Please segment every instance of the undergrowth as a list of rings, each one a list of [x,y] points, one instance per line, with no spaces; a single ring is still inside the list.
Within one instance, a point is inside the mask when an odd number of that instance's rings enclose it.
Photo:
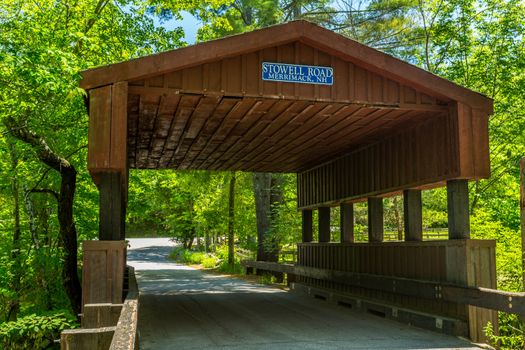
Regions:
[[[14,350],[45,349],[59,349],[60,345],[55,343],[55,340],[60,339],[60,332],[65,329],[75,328],[78,326],[74,317],[70,314],[66,312],[60,312],[47,315],[30,315],[20,318],[16,321],[6,322],[0,325],[0,348]]]

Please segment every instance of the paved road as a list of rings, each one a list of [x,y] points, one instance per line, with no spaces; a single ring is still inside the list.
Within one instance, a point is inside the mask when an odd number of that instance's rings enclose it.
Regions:
[[[136,268],[140,291],[139,327],[142,350],[184,349],[236,349],[240,350],[309,349],[480,349],[460,339],[410,327],[371,315],[350,310],[315,299],[300,296],[267,286],[253,284],[240,280],[205,273],[167,260],[167,256],[174,245],[166,239],[131,239],[131,248],[128,254],[128,262]]]

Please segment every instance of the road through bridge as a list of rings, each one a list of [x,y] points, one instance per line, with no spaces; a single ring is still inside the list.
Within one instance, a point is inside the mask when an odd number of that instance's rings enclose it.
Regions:
[[[167,257],[174,244],[167,239],[131,239],[131,247],[128,253],[128,262],[135,267],[140,293],[139,319],[138,323],[141,349],[147,350],[180,349],[377,349],[479,349],[470,343],[459,338],[424,330],[312,298],[302,296],[273,287],[249,282],[239,279],[208,273],[170,261]]]

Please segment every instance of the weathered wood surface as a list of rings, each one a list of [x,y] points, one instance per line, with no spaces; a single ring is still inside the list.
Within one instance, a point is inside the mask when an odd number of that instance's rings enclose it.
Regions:
[[[459,286],[443,283],[385,276],[315,268],[295,265],[256,261],[243,261],[242,266],[268,271],[272,271],[340,283],[358,287],[399,294],[414,297],[437,300],[442,300],[462,304],[477,306],[494,310],[517,314],[525,316],[525,293],[507,292],[488,288]]]
[[[139,297],[138,285],[137,284],[133,267],[128,266],[128,292],[121,311],[111,345],[109,349],[112,350],[129,350],[138,349],[138,340],[137,325],[138,319]]]
[[[102,304],[88,304],[84,305],[82,314],[81,323],[81,328],[91,328],[112,327],[116,325],[122,309],[123,304],[100,303]]]
[[[459,285],[496,289],[495,252],[495,242],[483,240],[457,240],[368,243],[332,243],[324,244],[318,243],[298,244],[298,265],[349,272],[449,283]],[[493,325],[497,325],[497,316],[495,312],[471,306],[466,307],[444,300],[430,300],[413,296],[409,297],[396,293],[376,290],[307,277],[297,277],[298,282],[317,287],[340,291],[364,298],[370,298],[406,308],[467,321],[469,325],[472,339],[484,341],[483,328],[489,320]]]
[[[347,201],[354,201],[366,197],[398,193],[407,188],[422,189],[443,186],[446,180],[459,178],[464,179],[476,179],[490,176],[489,163],[485,156],[488,151],[488,141],[465,136],[465,127],[473,134],[481,134],[485,132],[485,125],[479,121],[473,124],[477,117],[466,117],[457,113],[457,109],[452,109],[447,113],[437,114],[429,119],[418,119],[417,123],[411,122],[399,125],[396,132],[391,131],[383,133],[371,127],[364,143],[342,156],[316,166],[312,158],[312,168],[298,173],[298,208],[313,208],[323,205],[335,205]],[[331,147],[346,142],[345,136],[324,147]],[[468,119],[472,125],[464,126],[464,119]],[[471,110],[461,109],[461,113],[471,113]],[[393,119],[398,120],[404,118],[408,116]]]
[[[321,242],[330,242],[331,238],[330,225],[330,211],[331,211],[329,207],[320,207],[318,210],[318,241]]]
[[[465,178],[482,178],[488,176],[488,117],[493,109],[491,100],[395,59],[388,68],[383,65],[383,60],[390,57],[330,32],[307,23],[293,23],[284,25],[292,30],[267,38],[275,27],[242,35],[266,40],[245,41],[239,36],[203,44],[85,72],[83,87],[90,89],[90,134],[89,167],[94,175],[97,169],[122,168],[125,164],[122,155],[127,154],[129,165],[134,168],[160,168],[289,172],[303,171],[341,155],[371,145],[399,131],[423,122],[450,115],[454,121],[454,128],[448,128],[450,140],[439,134],[423,137],[442,147],[454,140],[454,158],[446,157],[447,164]],[[334,68],[334,86],[261,81],[261,65],[262,61],[269,61],[329,66]],[[309,35],[321,35],[320,31],[333,38],[338,50],[326,48],[325,40],[303,40]],[[434,171],[432,178],[408,178],[418,184],[441,181],[443,174]],[[100,88],[94,81],[112,79],[118,76],[122,79]],[[362,50],[370,52],[370,59],[363,61],[355,58]],[[161,56],[181,56],[177,59],[153,63]],[[225,56],[216,53],[225,49],[224,45],[236,47]],[[412,75],[397,75],[398,67],[412,71]],[[127,130],[128,152],[122,143],[123,135]],[[425,155],[441,154],[425,147]],[[237,47],[241,43],[246,46],[260,45],[251,49]],[[360,46],[360,51],[347,50],[349,46]],[[371,57],[376,57],[381,67],[375,66]],[[209,59],[200,59],[212,53],[205,50],[216,51]],[[458,94],[453,96],[450,92],[457,89]],[[437,82],[427,86],[429,79]],[[380,161],[366,155],[373,162]],[[128,99],[123,101],[124,92]]]
[[[97,175],[100,193],[99,206],[99,240],[112,240],[117,241],[125,239],[125,224],[126,208],[125,193],[128,189],[123,186],[123,172],[113,171],[99,171]]]
[[[303,243],[312,242],[313,238],[313,225],[312,210],[308,209],[304,210],[302,210],[302,241]]]
[[[257,64],[263,59],[252,53],[282,45],[291,47],[272,57],[263,57],[268,60],[299,58],[305,60],[297,63],[327,65],[332,64],[332,58],[319,57],[313,62],[308,59],[308,52],[295,52],[296,46],[305,45],[334,56],[334,59],[350,62],[374,73],[405,84],[416,87],[428,93],[434,92],[444,98],[457,99],[478,108],[486,109],[488,114],[492,114],[492,100],[482,95],[469,90],[414,66],[306,21],[296,21],[205,43],[125,62],[97,68],[82,72],[81,87],[89,89],[121,81],[144,79],[184,69],[188,70],[186,77],[190,84],[214,84],[214,79],[191,79],[191,77],[199,74],[199,69],[207,71],[217,71],[221,65],[211,65],[215,61],[231,61],[232,70],[223,71],[220,77],[227,79],[226,84],[236,85],[247,92],[258,88],[262,83],[258,81],[238,81],[235,77],[236,69],[247,69],[254,60]],[[352,78],[353,71],[337,69],[344,78]],[[292,88],[286,86],[281,89],[291,89],[290,93],[295,93],[299,86]],[[245,55],[244,59],[238,59],[239,55]],[[370,85],[375,83],[372,78]]]
[[[421,190],[417,190],[409,189],[403,191],[404,222],[405,238],[406,241],[422,241],[423,239],[422,208],[422,201]]]
[[[448,219],[449,239],[465,239],[470,238],[470,222],[469,207],[468,184],[467,180],[451,180],[447,182],[447,197]]]
[[[121,304],[123,296],[123,287],[126,252],[127,245],[125,241],[83,241],[83,276],[82,280],[83,286],[82,301],[82,305],[91,304],[104,303]]]
[[[128,131],[127,124],[128,118],[127,116],[128,82],[119,82],[114,84],[95,89],[89,91],[89,121],[88,144],[88,168],[97,182],[96,174],[98,171],[109,170],[123,172],[127,172],[127,157]]]
[[[102,350],[109,349],[116,327],[103,327],[101,328],[85,328],[66,330],[62,331],[60,342],[61,350]]]
[[[382,242],[384,237],[384,232],[383,215],[384,217],[383,199],[376,197],[368,197],[368,217],[368,238],[369,242]]]
[[[342,203],[340,206],[340,216],[341,238],[341,243],[354,243],[354,220],[353,203]]]

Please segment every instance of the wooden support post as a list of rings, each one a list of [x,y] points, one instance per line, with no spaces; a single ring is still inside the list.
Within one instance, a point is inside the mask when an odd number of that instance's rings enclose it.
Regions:
[[[82,305],[103,303],[122,304],[123,298],[124,276],[127,246],[125,241],[83,241],[83,248],[82,291]]]
[[[523,266],[523,290],[525,290],[525,158],[522,158],[520,162],[520,209],[521,231],[521,259]],[[525,322],[525,319],[522,320]]]
[[[325,242],[330,242],[330,207],[319,207],[318,210],[318,217],[319,237],[319,241],[320,243]]]
[[[405,240],[408,241],[423,241],[422,218],[422,203],[421,190],[408,189],[403,191],[404,201],[403,203],[404,207],[404,218]]]
[[[368,197],[368,234],[369,242],[382,242],[384,237],[383,214],[383,199],[378,197]]]
[[[468,180],[451,180],[447,182],[448,219],[448,223],[449,239],[470,239],[469,207],[468,188]]]
[[[105,171],[97,174],[100,184],[100,205],[99,210],[100,214],[99,231],[99,240],[121,240],[125,239],[125,214],[126,210],[125,205],[125,197],[123,189],[122,176],[121,172],[115,172]]]
[[[354,243],[354,228],[353,203],[342,203],[340,206],[340,216],[341,238],[341,243]]]
[[[310,209],[305,209],[303,210],[302,211],[302,242],[305,243],[312,242],[313,238],[312,219],[312,210]]]

